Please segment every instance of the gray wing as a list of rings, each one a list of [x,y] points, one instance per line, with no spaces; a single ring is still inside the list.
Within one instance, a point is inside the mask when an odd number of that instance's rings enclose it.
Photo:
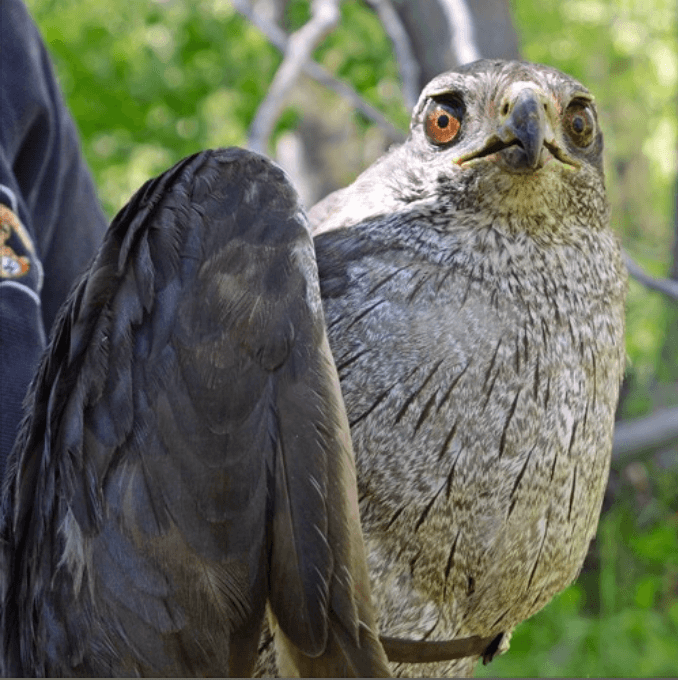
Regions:
[[[350,436],[336,372],[325,333],[312,241],[296,195],[281,170],[262,157],[233,148],[196,154],[142,187],[111,224],[98,255],[61,310],[50,345],[27,397],[27,412],[7,473],[0,526],[1,670],[10,675],[241,675],[251,672],[267,598],[280,627],[283,655],[300,673],[388,675],[384,653],[378,641],[360,529]]]

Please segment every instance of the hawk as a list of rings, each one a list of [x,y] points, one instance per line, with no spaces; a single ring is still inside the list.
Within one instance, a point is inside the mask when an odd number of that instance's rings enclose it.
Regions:
[[[618,242],[610,228],[603,169],[603,141],[593,97],[582,84],[553,68],[524,62],[483,60],[436,77],[425,87],[412,116],[409,138],[363,173],[353,185],[332,195],[310,210],[327,328],[348,414],[356,461],[361,519],[382,635],[431,641],[503,634],[502,650],[516,624],[534,614],[577,576],[596,528],[609,469],[615,408],[625,363],[624,309],[627,280]],[[478,656],[440,664],[392,666],[397,675],[432,676],[470,674]]]
[[[143,187],[114,220],[95,260],[65,305],[26,402],[27,411],[4,488],[0,538],[3,671],[15,674],[243,674],[252,671],[265,607],[269,608],[281,672],[320,675],[438,675],[471,673],[477,659],[505,649],[514,626],[540,609],[576,577],[596,528],[608,471],[615,408],[624,365],[625,271],[609,219],[602,165],[602,139],[593,98],[583,85],[554,69],[523,62],[479,61],[439,76],[426,86],[413,113],[410,135],[345,189],[331,195],[308,213],[314,237],[294,191],[278,167],[260,156],[235,149],[209,151],[190,157]],[[441,652],[452,638],[492,640],[486,651],[456,661]],[[388,668],[378,632],[393,663]]]

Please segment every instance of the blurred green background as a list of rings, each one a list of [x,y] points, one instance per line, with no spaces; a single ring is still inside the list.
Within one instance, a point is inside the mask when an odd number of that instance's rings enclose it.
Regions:
[[[53,57],[63,91],[82,135],[83,150],[92,169],[105,210],[111,217],[144,181],[186,155],[206,147],[246,144],[247,129],[282,57],[226,0],[27,0]],[[677,183],[678,115],[678,25],[676,0],[512,0],[511,5],[523,57],[555,66],[580,79],[596,96],[605,133],[607,173],[614,225],[627,251],[653,276],[667,276],[672,264]],[[578,582],[515,632],[510,652],[477,673],[484,676],[678,676],[678,445],[674,447],[614,468],[599,532]],[[678,305],[632,281],[629,290],[627,347],[629,365],[619,417],[639,417],[659,407],[678,404]],[[349,83],[404,131],[409,117],[399,94],[398,70],[390,44],[373,12],[362,1],[343,2],[341,26],[316,50],[316,59]],[[309,17],[309,2],[294,0],[288,8],[287,31],[298,27]],[[290,108],[281,116],[275,135],[294,127],[302,112]],[[357,125],[369,124],[356,114]]]

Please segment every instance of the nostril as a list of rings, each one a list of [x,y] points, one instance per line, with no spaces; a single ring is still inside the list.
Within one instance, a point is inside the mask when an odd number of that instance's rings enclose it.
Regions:
[[[509,104],[507,103],[506,102],[503,106],[502,111],[502,115],[507,115],[509,111]]]

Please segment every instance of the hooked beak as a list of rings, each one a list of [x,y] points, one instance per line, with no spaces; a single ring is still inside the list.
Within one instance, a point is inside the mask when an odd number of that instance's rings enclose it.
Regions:
[[[518,173],[529,173],[540,169],[551,156],[566,164],[579,167],[578,163],[562,150],[556,141],[552,123],[549,103],[545,94],[540,90],[533,87],[526,86],[509,94],[502,105],[499,124],[496,130],[486,140],[482,148],[467,153],[458,160],[458,164],[495,154],[508,171]]]

